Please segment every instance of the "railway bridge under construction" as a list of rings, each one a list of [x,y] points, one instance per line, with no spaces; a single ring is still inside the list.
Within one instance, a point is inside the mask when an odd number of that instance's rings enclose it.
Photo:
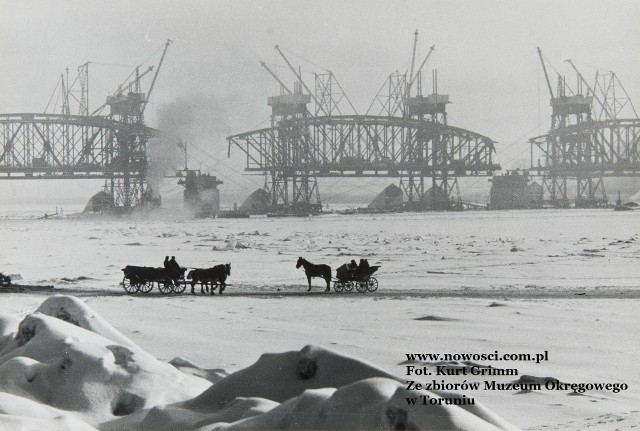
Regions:
[[[490,176],[501,167],[494,162],[495,142],[486,136],[447,124],[448,95],[438,93],[437,71],[432,71],[431,92],[423,92],[423,69],[435,47],[430,49],[420,64],[416,66],[417,31],[409,70],[390,74],[363,115],[358,112],[333,73],[327,70],[315,75],[313,91],[279,47],[275,48],[295,77],[294,88],[290,88],[264,63],[260,63],[280,86],[280,94],[267,99],[271,114],[271,126],[227,137],[229,149],[240,148],[246,156],[246,172],[264,173],[272,212],[314,212],[322,209],[317,178],[384,177],[398,179],[404,198],[402,208],[411,210],[454,209],[460,206],[458,178],[466,176]],[[147,180],[149,165],[148,143],[160,132],[145,125],[144,114],[169,45],[168,40],[156,66],[138,66],[106,101],[94,111],[89,110],[89,62],[79,66],[75,79],[62,75],[44,113],[0,114],[0,180],[63,179],[104,179],[104,196],[111,207],[127,209],[154,199]],[[541,177],[546,201],[551,206],[566,207],[574,196],[577,207],[599,206],[607,203],[603,177],[640,177],[640,120],[630,98],[613,72],[598,74],[592,84],[587,81],[572,62],[568,61],[577,75],[577,85],[572,88],[560,74],[555,93],[540,50],[539,55],[551,98],[551,128],[547,134],[530,139],[531,155],[530,171]],[[145,76],[152,79],[150,85],[143,90],[141,82]],[[575,182],[575,193],[568,186]]]
[[[489,176],[500,167],[492,161],[495,149],[493,140],[478,133],[448,125],[446,107],[450,103],[448,95],[439,94],[437,88],[437,70],[432,73],[432,93],[422,95],[422,70],[433,51],[433,46],[419,66],[415,68],[417,37],[416,30],[410,69],[402,74],[397,72],[390,75],[364,115],[358,113],[332,71],[315,75],[315,84],[313,92],[303,80],[301,75],[277,45],[276,49],[296,78],[292,91],[263,61],[262,66],[280,85],[280,95],[267,98],[271,111],[271,127],[228,136],[229,155],[233,147],[239,148],[246,154],[246,171],[265,174],[265,188],[271,196],[271,212],[314,212],[322,209],[317,177],[388,177],[399,178],[404,197],[403,208],[413,210],[450,210],[460,206],[458,176]]]
[[[594,80],[589,83],[571,60],[566,60],[576,74],[576,86],[568,85],[565,77],[558,73],[555,94],[546,67],[542,51],[538,47],[538,54],[550,96],[551,116],[551,127],[547,134],[530,139],[531,151],[531,170],[537,172],[542,180],[546,203],[554,207],[568,207],[572,200],[576,207],[595,207],[607,204],[608,200],[603,179],[607,177],[640,177],[640,120],[631,99],[614,72],[596,73]],[[573,192],[570,186],[576,187]]]
[[[499,167],[492,162],[494,147],[491,139],[470,131],[432,122],[398,117],[362,115],[335,116],[305,117],[280,121],[273,127],[252,131],[229,137],[230,145],[241,146],[246,154],[248,172],[268,172],[273,206],[303,211],[318,210],[320,203],[317,177],[400,177],[400,185],[410,209],[451,209],[457,202],[457,177],[489,175]],[[431,178],[431,188],[425,188],[425,178]]]
[[[73,79],[62,74],[46,108],[44,113],[28,113],[0,114],[0,180],[65,179],[105,179],[105,205],[115,209],[128,209],[155,199],[146,181],[148,164],[147,142],[158,135],[158,131],[144,124],[144,113],[170,42],[165,43],[157,66],[138,66],[106,101],[93,112],[89,112],[89,62],[79,66],[77,76]],[[143,91],[141,83],[144,76],[152,77],[150,85]],[[47,112],[52,105],[52,112]]]

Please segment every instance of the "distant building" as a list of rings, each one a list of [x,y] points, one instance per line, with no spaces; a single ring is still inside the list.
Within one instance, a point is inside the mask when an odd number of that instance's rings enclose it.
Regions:
[[[490,181],[492,185],[490,192],[490,201],[489,208],[494,210],[511,209],[521,209],[540,208],[542,204],[543,192],[543,187],[539,184],[535,182],[529,182],[529,173],[525,170],[523,171],[515,170],[499,176],[494,176]]]

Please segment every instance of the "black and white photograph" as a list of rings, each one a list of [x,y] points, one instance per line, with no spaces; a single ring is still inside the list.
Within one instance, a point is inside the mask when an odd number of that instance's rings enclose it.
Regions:
[[[569,0],[0,0],[0,431],[230,431],[234,430],[633,431],[640,421],[640,0]]]

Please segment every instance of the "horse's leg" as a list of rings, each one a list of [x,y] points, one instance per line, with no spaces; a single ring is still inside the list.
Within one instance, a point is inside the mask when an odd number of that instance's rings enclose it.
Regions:
[[[194,295],[195,295],[195,288],[194,290],[195,284],[196,284],[194,280],[192,280],[190,284],[191,284],[191,294]]]
[[[212,295],[216,294],[214,293],[216,286],[216,281],[215,283],[212,279],[210,289],[210,294]]]
[[[325,278],[327,284],[326,291],[327,292],[331,291],[330,290],[330,282],[331,278],[329,277],[327,278]]]
[[[223,281],[221,281],[220,284],[219,294],[222,294],[226,287],[226,283]]]
[[[308,280],[309,287],[308,290],[309,292],[311,289],[311,276],[307,276]]]

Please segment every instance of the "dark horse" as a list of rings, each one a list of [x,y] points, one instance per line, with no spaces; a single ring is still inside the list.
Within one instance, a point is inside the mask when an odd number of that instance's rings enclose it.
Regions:
[[[300,266],[303,266],[308,280],[309,288],[309,292],[311,289],[311,279],[316,277],[323,278],[327,284],[326,291],[330,291],[331,271],[331,267],[325,264],[316,265],[309,262],[300,256],[298,260],[295,268],[300,268]]]
[[[201,269],[195,269],[189,272],[187,279],[191,279],[191,293],[195,294],[194,288],[196,283],[201,282],[201,293],[204,293],[205,287],[208,292],[209,288],[208,284],[211,284],[210,293],[214,295],[214,290],[217,284],[221,285],[219,293],[222,294],[226,287],[226,280],[229,275],[230,277],[230,272],[231,264],[220,264],[211,268]]]

